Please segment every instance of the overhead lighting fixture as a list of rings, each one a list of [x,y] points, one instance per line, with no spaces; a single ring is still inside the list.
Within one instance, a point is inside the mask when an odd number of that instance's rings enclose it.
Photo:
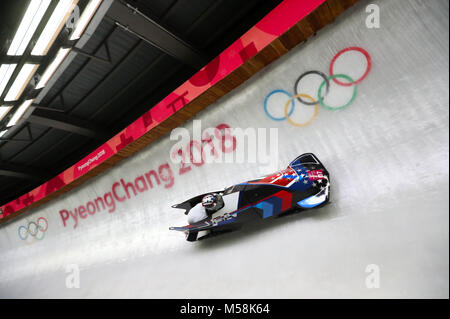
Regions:
[[[45,55],[56,38],[63,26],[66,21],[73,10],[74,6],[77,4],[78,0],[60,0],[57,5],[37,41],[31,53],[33,55]]]
[[[4,131],[0,131],[0,137],[1,137],[8,131],[6,130],[2,130]]]
[[[1,106],[0,109],[0,122],[3,119],[10,110],[13,107],[9,106]]]
[[[10,120],[7,125],[7,127],[10,127],[16,125],[23,115],[28,109],[31,105],[33,103],[34,99],[30,99],[23,102],[15,113]]]
[[[38,65],[36,64],[24,64],[22,68],[15,79],[7,94],[6,93],[5,101],[13,101],[18,100],[23,91],[33,75],[38,67]]]
[[[74,40],[79,39],[92,18],[94,14],[99,6],[101,4],[102,0],[91,0],[86,7],[83,12],[77,23],[75,28],[72,33],[70,37],[70,40]]]
[[[2,64],[0,68],[0,96],[2,95],[4,90],[10,79],[17,65],[18,64]]]
[[[43,74],[41,78],[36,87],[36,89],[39,89],[45,86],[58,67],[65,58],[70,51],[72,49],[68,48],[62,48],[61,50],[60,48],[55,58],[47,68]]]
[[[17,31],[7,52],[7,55],[22,55],[27,47],[42,18],[46,11],[51,1],[49,0],[31,0],[31,1],[24,15]]]

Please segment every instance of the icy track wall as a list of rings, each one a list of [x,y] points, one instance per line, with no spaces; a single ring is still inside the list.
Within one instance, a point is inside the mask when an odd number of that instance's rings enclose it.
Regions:
[[[449,101],[448,84],[448,1],[401,1],[362,1],[303,45],[297,47],[197,116],[204,128],[225,124],[231,127],[278,128],[278,168],[283,168],[300,153],[314,152],[329,170],[332,180],[332,202],[324,208],[249,226],[241,231],[194,243],[185,242],[183,234],[167,230],[169,226],[186,224],[186,215],[170,206],[200,193],[217,189],[261,175],[261,166],[255,163],[187,165],[187,171],[180,172],[180,164],[172,163],[170,151],[175,142],[166,137],[79,188],[0,228],[0,297],[215,297],[267,297],[271,298],[326,297],[449,297],[448,126]],[[372,66],[369,73],[356,87],[338,85],[332,79],[323,103],[333,106],[346,104],[356,94],[352,103],[341,110],[329,110],[324,107],[305,106],[295,99],[295,108],[290,108],[288,95],[294,95],[295,82],[304,72],[315,70],[328,74],[331,61],[340,51],[349,47],[360,47],[366,51],[346,51],[335,60],[332,72],[359,79],[369,67],[364,52],[368,52]],[[298,91],[315,97],[322,78],[312,72],[298,82]],[[380,7],[380,29],[366,28],[366,7],[372,3]],[[68,277],[75,274],[74,267],[80,267],[79,288],[67,288]],[[34,237],[26,229],[36,229],[36,224],[41,225]],[[285,103],[290,121],[273,119],[285,117]],[[192,131],[193,120],[184,126]],[[345,77],[335,78],[345,83]]]

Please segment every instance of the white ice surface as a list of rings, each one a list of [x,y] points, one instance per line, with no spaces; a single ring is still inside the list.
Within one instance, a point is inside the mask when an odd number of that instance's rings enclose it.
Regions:
[[[257,163],[205,165],[179,177],[174,169],[175,183],[171,189],[159,188],[121,204],[113,214],[102,212],[81,221],[76,229],[62,226],[58,211],[64,208],[71,209],[108,191],[114,181],[133,178],[167,161],[173,141],[165,138],[79,188],[35,210],[24,218],[0,227],[0,298],[143,297],[166,298],[289,298],[354,297],[358,298],[401,297],[449,298],[449,61],[449,1],[379,0],[360,2],[312,38],[260,72],[247,82],[196,116],[206,127],[225,122],[234,127],[277,127],[279,136],[279,160],[281,169],[302,152],[314,152],[329,170],[332,184],[332,203],[324,208],[250,226],[241,231],[197,243],[186,243],[182,234],[168,231],[169,226],[186,224],[185,215],[169,207],[194,195],[257,177],[262,174]],[[262,111],[265,95],[276,88],[291,91],[298,75],[313,68],[327,72],[330,60],[339,50],[354,45],[363,47],[372,55],[373,67],[367,79],[360,84],[355,102],[345,110],[332,112],[321,108],[317,118],[311,125],[301,128],[270,120]],[[28,246],[17,237],[18,226],[44,215],[50,223],[44,240]],[[365,8],[371,2],[381,7],[381,29],[367,29]],[[356,77],[364,60],[347,56],[335,67]],[[66,289],[67,264],[77,264],[80,268],[80,289]],[[366,266],[376,264],[380,269],[380,288],[366,288]],[[334,102],[345,98],[348,89],[333,87],[329,91],[336,95]]]

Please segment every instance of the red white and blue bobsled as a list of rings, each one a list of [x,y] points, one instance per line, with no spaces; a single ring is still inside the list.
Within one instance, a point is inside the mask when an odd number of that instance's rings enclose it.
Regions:
[[[169,227],[173,230],[184,232],[188,241],[194,241],[206,238],[213,235],[237,229],[243,224],[256,219],[264,219],[274,217],[280,217],[289,213],[323,206],[329,202],[330,190],[330,184],[329,173],[313,153],[306,153],[298,157],[285,169],[261,178],[232,186],[220,191],[199,195],[172,207],[184,209],[186,215],[194,207],[201,204],[202,199],[205,195],[213,193],[221,194],[224,204],[222,208],[203,220],[183,227]]]

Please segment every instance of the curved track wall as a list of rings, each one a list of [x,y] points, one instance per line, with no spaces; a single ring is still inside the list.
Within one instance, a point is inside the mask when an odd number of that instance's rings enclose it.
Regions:
[[[332,203],[324,208],[250,226],[239,232],[196,243],[186,243],[182,234],[168,231],[168,226],[185,224],[185,215],[169,206],[198,194],[257,177],[263,173],[258,163],[219,163],[189,166],[187,171],[180,172],[180,165],[171,160],[171,150],[175,143],[166,137],[77,189],[35,210],[26,216],[2,225],[0,232],[0,297],[266,297],[448,297],[449,268],[448,205],[448,114],[449,110],[448,77],[448,1],[401,1],[361,1],[312,39],[297,47],[195,117],[201,121],[203,128],[225,124],[231,127],[278,129],[278,156],[271,158],[272,164],[281,169],[300,153],[315,152],[332,176]],[[368,51],[372,66],[366,78],[358,84],[354,101],[346,109],[330,111],[321,106],[314,114],[314,106],[305,107],[297,101],[290,122],[271,119],[282,117],[287,98],[280,91],[266,98],[273,90],[284,90],[293,95],[295,82],[300,75],[311,70],[329,73],[330,62],[341,49],[356,46]],[[339,57],[335,62],[334,73],[343,73],[357,80],[368,67],[365,56],[353,51]],[[325,104],[346,104],[352,97],[354,87],[340,86],[331,81]],[[380,7],[380,29],[366,28],[367,7],[372,2]],[[314,74],[303,78],[299,84],[303,93],[316,94],[318,81]],[[67,281],[73,270],[74,264],[80,269],[80,288],[67,288]],[[379,288],[366,288],[372,264],[379,270]],[[193,120],[184,125],[192,132]],[[304,126],[294,125],[316,117]],[[43,226],[34,234],[36,223]]]

